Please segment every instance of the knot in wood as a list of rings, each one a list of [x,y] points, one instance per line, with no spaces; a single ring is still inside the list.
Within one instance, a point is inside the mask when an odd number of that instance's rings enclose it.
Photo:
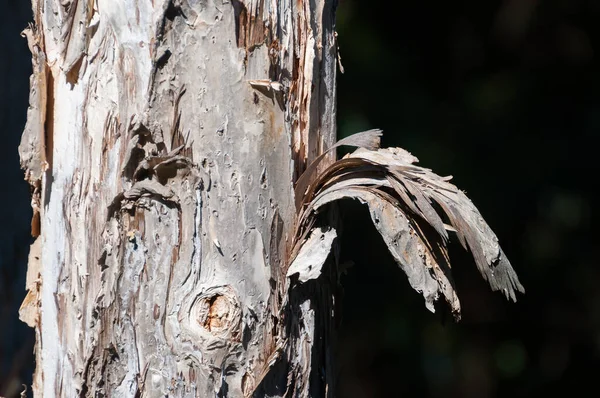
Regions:
[[[212,336],[224,339],[235,339],[240,335],[239,331],[241,318],[241,312],[239,302],[233,289],[229,286],[213,287],[202,294],[198,295],[190,310],[191,320],[196,322],[200,329],[210,333]]]

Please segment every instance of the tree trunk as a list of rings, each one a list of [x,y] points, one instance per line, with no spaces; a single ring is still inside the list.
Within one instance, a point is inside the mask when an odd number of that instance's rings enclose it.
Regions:
[[[29,291],[21,309],[21,318],[35,328],[37,365],[33,388],[37,396],[71,396],[334,397],[333,343],[339,301],[335,301],[338,280],[335,200],[353,198],[367,205],[376,228],[413,288],[423,295],[426,307],[434,311],[434,302],[443,296],[458,320],[460,305],[450,270],[447,243],[451,231],[473,255],[478,269],[493,289],[514,300],[516,291],[524,291],[494,234],[469,199],[445,178],[416,165],[417,159],[402,148],[379,149],[380,130],[370,130],[335,142],[335,80],[337,59],[334,26],[335,0],[292,1],[236,0],[117,0],[34,0],[35,24],[25,31],[34,60],[28,120],[20,148],[22,164],[33,191],[32,233],[37,237],[30,254],[27,284]],[[337,162],[333,149],[343,144],[360,148]]]
[[[21,318],[36,330],[36,368],[33,389],[36,396],[188,396],[192,397],[227,396],[333,396],[330,330],[332,297],[327,284],[307,284],[287,296],[285,266],[292,248],[296,210],[293,183],[310,162],[335,142],[335,80],[337,56],[334,35],[335,0],[315,0],[310,2],[253,0],[68,0],[33,0],[34,24],[24,32],[34,59],[28,120],[20,148],[22,163],[32,188],[34,213],[31,232],[38,237],[32,246],[27,281],[29,293],[21,309]],[[328,155],[324,164],[330,164],[334,155]]]

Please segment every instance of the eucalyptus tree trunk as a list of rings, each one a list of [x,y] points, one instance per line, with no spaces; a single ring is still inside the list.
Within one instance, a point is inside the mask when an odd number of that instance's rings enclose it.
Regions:
[[[19,151],[33,192],[32,234],[37,237],[30,255],[28,286],[30,291],[21,310],[22,319],[35,328],[37,337],[34,389],[36,396],[248,396],[253,393],[281,396],[288,390],[303,396],[325,394],[332,381],[327,318],[313,308],[327,309],[332,296],[319,289],[302,293],[294,310],[294,340],[289,359],[280,360],[283,331],[283,265],[291,248],[295,213],[293,181],[314,158],[335,142],[335,96],[336,52],[334,29],[335,1],[205,0],[67,0],[33,0],[34,24],[25,31],[33,58],[28,122]]]
[[[33,59],[28,119],[20,148],[21,162],[32,188],[32,233],[36,238],[30,253],[27,283],[28,293],[19,315],[36,330],[36,368],[33,387],[36,396],[181,397],[332,397],[335,391],[334,344],[338,280],[335,200],[350,198],[366,203],[374,224],[412,287],[423,295],[427,309],[434,310],[434,302],[443,296],[458,320],[460,305],[451,275],[447,246],[450,231],[472,253],[479,271],[492,287],[514,300],[516,291],[524,291],[493,233],[469,199],[448,180],[416,165],[417,159],[402,148],[379,149],[380,130],[369,130],[336,142],[335,109],[337,48],[335,38],[335,0],[292,1],[258,0],[33,0],[34,22],[25,32]],[[359,148],[339,161],[333,149],[343,144]]]

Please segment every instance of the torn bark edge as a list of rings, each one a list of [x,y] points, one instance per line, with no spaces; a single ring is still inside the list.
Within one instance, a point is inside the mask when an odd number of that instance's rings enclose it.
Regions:
[[[41,239],[39,236],[30,247],[30,251],[28,259],[28,265],[26,277],[26,288],[28,292],[19,309],[19,319],[24,322],[30,327],[34,327],[38,325],[40,321],[40,317],[39,306],[41,290]]]
[[[296,274],[299,283],[304,283],[312,279],[317,279],[321,274],[321,270],[331,251],[333,243],[337,236],[336,230],[332,228],[324,228],[318,227],[313,229],[308,240],[304,242],[297,255],[289,267],[286,276],[291,280]]]
[[[275,313],[279,321],[273,349],[259,367],[259,371],[253,375],[253,388],[249,388],[245,393],[245,397],[253,396],[261,387],[263,382],[278,363],[285,357],[289,359],[292,355],[289,337],[293,332],[289,329],[296,323],[291,316],[291,312],[297,312],[292,307],[295,300],[291,297],[297,292],[296,287],[318,279],[322,276],[324,266],[332,253],[333,244],[337,237],[337,230],[329,226],[312,228],[310,236],[304,243],[301,249],[288,268],[285,277],[283,299],[280,310]],[[292,374],[293,370],[288,369],[288,378]]]
[[[178,197],[172,190],[156,181],[150,180],[143,180],[134,184],[132,188],[117,195],[108,207],[107,221],[114,217],[114,216],[118,211],[127,209],[133,205],[130,204],[143,197],[147,197],[160,202],[169,207],[177,208],[180,213],[181,211],[180,202]]]
[[[21,168],[25,170],[25,179],[32,186],[32,201],[33,215],[31,223],[31,233],[34,238],[40,235],[40,221],[41,181],[43,173],[49,168],[46,155],[45,126],[47,109],[48,72],[45,55],[42,47],[43,39],[40,33],[32,23],[21,34],[26,39],[32,55],[32,64],[33,72],[30,78],[30,84],[29,107],[27,111],[27,120],[19,147],[19,151]]]
[[[234,16],[236,36],[236,43],[238,48],[243,48],[245,51],[244,65],[246,65],[248,60],[249,54],[257,47],[265,43],[269,44],[272,40],[272,36],[269,21],[263,20],[264,10],[264,1],[258,2],[257,7],[253,7],[250,11],[244,2],[239,0],[232,0],[232,4],[234,12]]]

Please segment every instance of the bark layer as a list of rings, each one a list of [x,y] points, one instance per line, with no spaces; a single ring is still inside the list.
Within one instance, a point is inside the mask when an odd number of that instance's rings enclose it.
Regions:
[[[310,162],[335,142],[335,85],[334,0],[308,2],[256,0],[238,1],[33,0],[35,24],[25,31],[33,57],[29,113],[20,151],[27,178],[33,189],[34,218],[31,231],[38,238],[32,248],[28,284],[29,293],[21,310],[22,318],[37,330],[35,396],[218,396],[283,395],[286,391],[316,396],[334,393],[329,342],[331,291],[308,283],[287,297],[285,271],[294,229],[295,212],[293,183]]]

